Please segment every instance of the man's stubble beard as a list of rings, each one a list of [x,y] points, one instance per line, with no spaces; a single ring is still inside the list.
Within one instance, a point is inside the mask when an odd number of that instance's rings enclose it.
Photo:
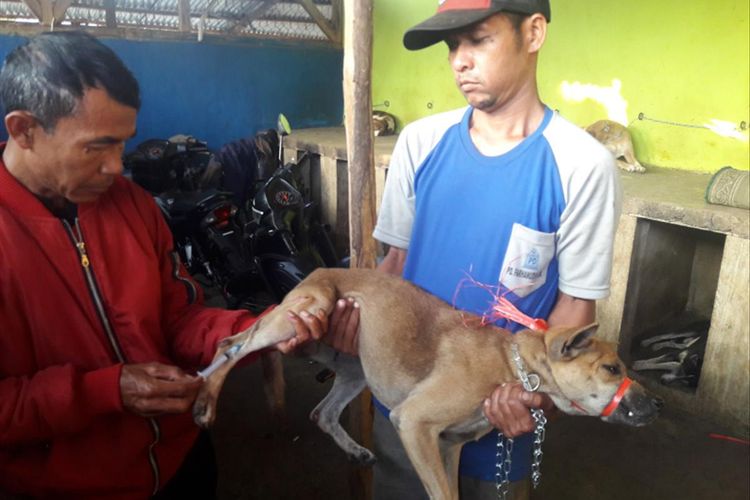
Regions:
[[[464,96],[468,104],[472,106],[473,108],[478,110],[483,111],[494,108],[497,102],[497,98],[493,96],[487,96],[481,97],[475,104],[465,93]]]

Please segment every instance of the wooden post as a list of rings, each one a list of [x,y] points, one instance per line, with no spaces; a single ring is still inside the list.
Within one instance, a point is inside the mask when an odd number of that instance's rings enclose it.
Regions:
[[[375,242],[371,235],[374,229],[376,209],[375,204],[375,175],[372,118],[371,82],[372,40],[372,9],[371,0],[346,0],[345,17],[344,80],[344,99],[349,181],[349,208],[351,252],[352,267],[374,268],[376,261]]]
[[[182,32],[190,32],[191,30],[190,4],[189,0],[178,0],[178,8],[179,30]]]
[[[117,24],[116,11],[115,0],[104,0],[105,14],[106,26],[109,28],[116,28]]]
[[[376,263],[376,246],[372,234],[375,222],[375,185],[371,90],[372,41],[372,0],[344,0],[344,58],[343,81],[349,193],[349,215],[351,267],[374,268]],[[370,393],[366,391],[350,405],[350,429],[358,441],[368,448],[372,449],[372,405]],[[369,499],[372,495],[371,487],[372,477],[371,469],[359,468],[351,475],[352,498]]]

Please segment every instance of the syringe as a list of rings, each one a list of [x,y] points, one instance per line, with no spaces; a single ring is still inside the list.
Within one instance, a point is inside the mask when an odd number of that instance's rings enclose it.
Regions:
[[[209,365],[209,366],[202,370],[197,372],[198,376],[199,376],[205,379],[220,367],[228,361],[232,359],[240,350],[242,346],[241,344],[237,344],[232,347],[223,353],[224,354]]]

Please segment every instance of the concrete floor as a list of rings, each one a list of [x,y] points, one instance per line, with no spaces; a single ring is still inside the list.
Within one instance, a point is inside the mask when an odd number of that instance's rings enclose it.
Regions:
[[[588,417],[564,417],[547,426],[541,487],[532,494],[532,500],[673,500],[746,500],[750,498],[750,456],[748,445],[710,438],[708,433],[723,433],[721,428],[666,408],[659,420],[648,427],[632,428],[610,425]],[[286,430],[279,430],[272,421],[263,399],[259,363],[237,369],[230,375],[219,404],[218,420],[213,432],[220,472],[219,496],[221,500],[246,499],[357,500],[349,493],[348,476],[351,468],[344,455],[330,439],[309,422],[306,415],[326,393],[331,381],[321,384],[314,377],[323,367],[300,358],[286,357],[285,362],[287,385],[288,421]]]

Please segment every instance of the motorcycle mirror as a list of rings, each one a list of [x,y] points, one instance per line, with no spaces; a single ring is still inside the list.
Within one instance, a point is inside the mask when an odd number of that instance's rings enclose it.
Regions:
[[[292,132],[290,124],[286,116],[282,113],[283,114],[279,114],[277,122],[277,129],[280,135],[288,135]]]
[[[291,127],[288,120],[284,114],[280,113],[277,120],[277,130],[279,134],[279,148],[278,157],[279,165],[283,165],[283,137],[291,133]]]

